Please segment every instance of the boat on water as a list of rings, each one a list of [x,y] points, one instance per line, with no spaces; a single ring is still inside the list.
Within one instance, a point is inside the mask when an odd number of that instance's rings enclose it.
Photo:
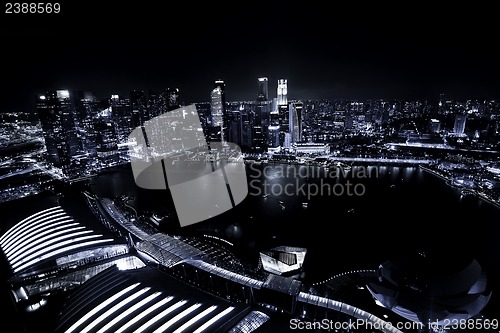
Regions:
[[[334,161],[336,162],[330,163],[330,167],[333,168],[340,168],[345,171],[350,171],[352,166],[344,162],[338,161]]]
[[[283,211],[285,208],[285,203],[283,201],[279,200],[279,203]]]
[[[467,189],[462,189],[461,192],[461,196],[475,196],[476,194],[477,193],[473,190]]]

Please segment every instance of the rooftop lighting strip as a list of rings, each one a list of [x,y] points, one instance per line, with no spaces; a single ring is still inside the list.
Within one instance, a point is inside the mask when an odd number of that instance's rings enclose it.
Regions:
[[[38,251],[51,244],[62,240],[67,238],[85,234],[92,233],[92,230],[88,230],[76,231],[78,230],[85,229],[85,227],[75,227],[58,232],[55,234],[62,234],[64,235],[54,238],[49,238],[52,236],[57,236],[55,235],[51,235],[47,236],[45,240],[41,242],[40,241],[34,242],[30,246],[37,244],[37,245],[30,248],[23,248],[15,252],[10,260],[11,265],[17,262],[36,251]],[[72,233],[63,234],[66,232],[70,232]]]
[[[161,295],[161,292],[155,292],[134,305],[123,312],[108,323],[98,331],[95,333],[104,333],[112,327],[131,314],[150,302],[157,297]]]
[[[175,316],[166,322],[154,331],[152,332],[155,333],[160,333],[165,332],[168,328],[176,323],[181,320],[192,312],[199,308],[202,304],[198,303],[191,306],[185,310]]]
[[[192,333],[200,333],[202,332],[217,321],[226,315],[234,309],[234,307],[229,307],[223,311],[206,322],[201,326]]]
[[[103,302],[94,308],[86,314],[76,322],[67,330],[66,329],[66,333],[70,333],[73,332],[81,325],[93,316],[121,297],[129,292],[138,286],[141,283],[136,283],[124,289],[107,299]]]
[[[198,321],[203,318],[210,313],[214,311],[217,307],[216,305],[213,305],[197,315],[185,323],[173,332],[174,333],[182,333],[185,329],[189,327]]]
[[[102,237],[102,235],[94,235],[82,236],[82,234],[91,232],[93,231],[81,231],[83,232],[78,232],[71,234],[62,236],[57,238],[58,239],[53,239],[46,243],[44,248],[33,253],[26,257],[22,258],[22,259],[11,264],[12,267],[15,268],[25,262],[37,257],[42,256],[47,253],[50,253],[51,251],[63,246],[70,244],[75,243],[89,239],[95,238]],[[73,238],[62,241],[60,241],[69,237]],[[80,236],[82,237],[76,237]]]
[[[63,210],[62,212],[54,214],[51,215],[38,220],[38,219],[31,221],[27,224],[21,228],[11,233],[10,230],[8,231],[9,235],[8,239],[6,239],[4,244],[2,246],[6,249],[13,245],[14,240],[18,237],[21,237],[31,230],[32,230],[31,225],[35,223],[39,226],[44,224],[40,224],[40,222],[46,221],[51,218],[55,218],[57,217],[61,218],[65,217],[66,218],[70,218]]]
[[[54,210],[63,211],[61,207],[57,206],[58,207],[53,207],[39,212],[32,215],[24,219],[19,222],[14,226],[8,230],[5,234],[0,237],[0,243],[3,243],[7,241],[10,236],[9,235],[17,230],[22,227],[25,222],[27,222],[32,219],[37,218],[38,215]]]
[[[80,223],[76,222],[72,223],[67,223],[72,221],[71,220],[64,220],[66,221],[62,221],[51,224],[45,227],[44,229],[49,229],[39,233],[38,236],[39,238],[33,243],[32,241],[31,245],[34,245],[44,240],[48,237],[56,236],[60,233],[54,233],[54,231],[64,228],[72,227],[77,225]],[[9,249],[9,251],[5,251],[6,256],[7,256],[13,251],[18,250],[19,247],[23,246],[27,243],[31,241],[30,240],[26,240],[19,244],[13,248]],[[78,228],[86,228],[82,226]]]
[[[169,307],[158,314],[145,323],[136,330],[135,329],[134,333],[140,333],[147,329],[152,325],[159,321],[160,320],[169,313],[184,305],[184,304],[188,302],[186,300],[182,300],[178,302]]]
[[[115,333],[121,333],[125,332],[128,328],[141,320],[152,312],[161,307],[172,300],[175,297],[169,296],[168,296],[144,311],[139,314],[131,320],[126,323],[121,327],[117,330],[116,329]]]
[[[65,215],[52,219],[48,220],[48,218],[42,219],[46,222],[41,222],[42,220],[38,221],[36,225],[31,227],[31,229],[26,231],[23,233],[15,236],[9,243],[9,244],[4,247],[5,252],[9,251],[18,243],[26,240],[40,232],[44,230],[49,229],[48,225],[53,222],[60,221],[70,222],[74,221],[74,219],[64,214],[57,214],[60,215]]]
[[[112,307],[103,313],[95,319],[84,328],[78,333],[87,333],[100,323],[107,318],[111,318],[114,314],[114,313],[130,303],[138,297],[145,293],[152,288],[146,287],[129,296]]]
[[[29,266],[34,264],[38,261],[43,260],[55,255],[87,246],[94,245],[107,242],[111,242],[114,240],[112,239],[101,239],[103,240],[98,240],[90,241],[70,246],[65,247],[52,252],[48,254],[41,257],[35,259],[15,269],[14,268],[14,273],[16,273]]]

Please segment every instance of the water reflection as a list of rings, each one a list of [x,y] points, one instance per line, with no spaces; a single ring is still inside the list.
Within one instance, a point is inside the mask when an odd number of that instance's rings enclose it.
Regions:
[[[365,172],[373,174],[373,168],[377,168],[377,177],[354,177],[362,168],[354,166],[348,177],[330,177],[333,171],[309,166],[261,165],[246,169],[249,181],[256,180],[254,186],[263,186],[266,181],[269,189],[275,186],[266,196],[263,191],[258,195],[250,193],[242,203],[232,210],[185,230],[224,237],[244,249],[263,249],[270,246],[284,245],[308,247],[312,263],[316,255],[332,264],[313,266],[310,270],[323,270],[320,274],[359,262],[360,267],[365,260],[375,263],[397,249],[425,246],[446,250],[459,245],[465,249],[483,256],[490,256],[492,247],[497,248],[500,243],[500,229],[498,225],[500,210],[475,197],[460,198],[460,194],[445,184],[442,180],[415,167],[383,166],[367,168]],[[127,194],[132,198],[128,203],[140,211],[162,207],[175,211],[168,191],[143,190],[135,186],[131,172],[125,169],[100,175],[91,185],[92,191],[101,196],[116,196]],[[307,195],[308,186],[320,188],[337,184],[346,184],[347,181],[365,186],[366,191],[362,196],[334,195]],[[287,186],[292,195],[279,191]],[[468,221],[472,223],[471,227],[463,227]],[[348,253],[340,249],[352,249]],[[500,266],[500,260],[496,259],[496,263]],[[303,202],[308,203],[305,210]]]

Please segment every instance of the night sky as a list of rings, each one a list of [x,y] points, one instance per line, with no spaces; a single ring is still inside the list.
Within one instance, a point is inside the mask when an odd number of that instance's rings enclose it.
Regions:
[[[1,18],[2,62],[0,111],[33,111],[36,94],[55,89],[78,89],[92,91],[102,98],[114,93],[127,95],[130,90],[160,90],[170,87],[179,87],[181,102],[207,102],[215,79],[223,79],[226,83],[227,101],[255,100],[257,93],[257,77],[268,76],[270,98],[276,97],[276,84],[279,77],[288,79],[289,99],[367,99],[374,98],[435,99],[442,93],[457,99],[482,98],[498,98],[500,94],[500,56],[496,10],[492,7],[411,7],[392,8],[388,6],[353,4],[340,6],[336,3],[318,2],[283,2],[283,6],[269,5],[264,2],[235,2],[228,7],[225,2],[210,2],[209,6],[201,8],[187,2],[162,5],[158,2],[139,1],[116,7],[74,1],[63,5],[61,14],[44,15],[30,14],[5,14],[3,9]]]

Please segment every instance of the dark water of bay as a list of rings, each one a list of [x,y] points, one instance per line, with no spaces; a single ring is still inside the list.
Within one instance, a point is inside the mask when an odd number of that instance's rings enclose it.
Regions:
[[[192,226],[183,228],[183,232],[204,233],[221,237],[235,244],[241,255],[251,258],[260,250],[279,245],[307,247],[308,253],[304,267],[306,275],[315,280],[350,269],[374,268],[393,254],[407,250],[435,251],[449,254],[450,258],[466,254],[476,257],[493,276],[499,277],[500,257],[500,209],[476,197],[463,197],[458,189],[449,187],[443,180],[416,167],[382,166],[360,166],[347,170],[327,170],[313,166],[265,164],[257,166],[247,166],[249,193],[243,202],[230,211]],[[165,190],[144,190],[136,186],[130,169],[122,169],[106,173],[94,179],[91,186],[92,191],[101,196],[114,196],[126,194],[133,196],[131,202],[138,210],[154,210],[161,207],[175,213],[175,209],[169,192]]]

